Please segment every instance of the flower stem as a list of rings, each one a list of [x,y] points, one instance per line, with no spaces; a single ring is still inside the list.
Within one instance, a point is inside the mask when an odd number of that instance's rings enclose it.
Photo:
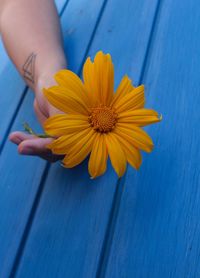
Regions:
[[[24,130],[30,134],[36,136],[40,138],[50,138],[52,137],[47,134],[46,133],[42,134],[38,134],[35,132],[33,130],[29,125],[29,124],[25,122],[26,123],[23,123]]]

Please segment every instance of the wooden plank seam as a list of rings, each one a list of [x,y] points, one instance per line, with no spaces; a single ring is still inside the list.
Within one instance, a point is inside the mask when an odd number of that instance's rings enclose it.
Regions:
[[[42,194],[44,190],[46,180],[48,176],[49,171],[51,167],[51,163],[47,162],[39,185],[38,190],[33,203],[23,234],[19,246],[12,269],[11,270],[9,278],[10,277],[16,277],[19,265],[20,265],[21,258],[23,254],[29,234],[33,223]],[[81,74],[83,65],[87,56],[94,37],[99,24],[105,8],[106,6],[107,0],[104,0],[103,4],[100,11],[93,31],[87,47],[84,56],[83,61],[82,61],[78,70],[78,75],[80,76]],[[8,129],[8,134],[11,128],[13,123],[16,116],[23,102],[25,95],[25,93],[22,100],[21,100],[17,110],[13,117],[13,120],[9,127],[10,127],[10,129]],[[63,7],[60,13],[60,17],[62,17],[62,15],[66,8],[70,0],[68,0]],[[26,92],[30,89],[26,86],[25,91]]]
[[[101,252],[99,264],[97,270],[96,278],[101,278],[105,277],[107,266],[108,261],[114,235],[116,223],[118,218],[118,214],[119,210],[125,183],[127,174],[127,172],[131,166],[127,165],[127,167],[125,175],[120,179],[118,179],[116,191],[114,197],[109,219],[108,222],[105,236]],[[148,61],[150,60],[155,37],[162,5],[163,5],[162,0],[158,0],[157,7],[156,7],[151,29],[149,36],[149,38],[143,61],[139,80],[139,84],[143,83],[145,79],[145,75],[147,71],[148,67]]]
[[[33,203],[32,207],[30,211],[26,225],[23,233],[22,238],[19,245],[17,252],[9,278],[10,277],[15,277],[17,273],[18,266],[20,262],[21,257],[23,253],[29,233],[33,223],[35,214],[39,203],[41,198],[42,193],[44,188],[46,177],[47,179],[48,172],[50,165],[50,163],[48,162],[41,178],[40,184]]]
[[[118,212],[120,207],[121,198],[123,193],[126,175],[127,171],[126,172],[123,177],[118,179],[116,186],[116,190],[114,195],[110,213],[110,216],[109,216],[105,234],[101,252],[99,262],[97,269],[96,278],[100,278],[105,276],[104,275],[106,271],[107,263],[109,256],[114,234],[116,224],[118,216]]]
[[[101,8],[100,12],[93,30],[92,34],[87,47],[86,50],[83,61],[82,62],[78,71],[78,75],[81,76],[82,70],[84,64],[90,49],[92,44],[92,42],[94,38],[95,34],[100,22],[108,0],[104,0],[103,4]]]
[[[1,153],[7,140],[9,134],[11,130],[13,124],[17,115],[24,100],[29,88],[27,85],[24,89],[20,99],[14,112],[11,119],[9,124],[2,141],[1,140],[0,147],[0,156],[1,154]]]
[[[48,162],[47,162],[39,185],[38,190],[35,197],[26,225],[20,242],[13,265],[9,277],[15,277],[15,276],[17,272],[18,266],[20,262],[20,259],[23,253],[30,230],[32,225],[37,208],[40,200],[48,173],[50,167],[50,163]],[[0,147],[0,155],[3,148],[5,144],[6,140],[14,122],[15,118],[23,103],[25,97],[30,87],[26,86],[15,111],[12,118],[8,128],[2,144]],[[63,6],[59,14],[59,17],[62,17],[62,15],[67,7],[68,4],[70,0],[67,0],[65,4]]]

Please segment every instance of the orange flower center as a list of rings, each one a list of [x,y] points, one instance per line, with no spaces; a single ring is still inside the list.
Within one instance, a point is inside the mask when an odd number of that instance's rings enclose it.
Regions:
[[[89,122],[94,129],[99,132],[104,133],[110,132],[115,127],[117,120],[117,114],[114,109],[110,108],[112,107],[101,106],[99,107],[93,108],[91,109],[91,113],[89,117]]]

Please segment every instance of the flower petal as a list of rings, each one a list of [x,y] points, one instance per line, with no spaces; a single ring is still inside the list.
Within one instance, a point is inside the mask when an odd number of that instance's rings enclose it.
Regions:
[[[62,87],[74,92],[79,98],[83,98],[86,103],[90,100],[89,99],[87,95],[87,93],[83,84],[81,80],[76,74],[71,71],[66,69],[62,69],[55,74],[54,77],[57,83]]]
[[[90,127],[90,125],[88,121],[88,117],[83,115],[69,115],[61,114],[57,114],[50,117],[45,121],[43,125],[45,132],[51,136],[55,136],[55,137],[69,134],[80,131],[86,129]]]
[[[118,123],[130,123],[139,126],[144,126],[161,121],[161,117],[159,117],[157,112],[151,109],[147,109],[143,108],[145,109],[139,109],[131,111],[131,110],[126,111],[118,114]]]
[[[74,92],[67,89],[63,87],[57,86],[53,86],[47,89],[43,89],[43,92],[45,96],[52,105],[58,109],[66,113],[79,114],[87,115],[89,114],[89,110],[88,105],[85,101],[84,99],[79,96]]]
[[[51,143],[46,146],[47,148],[51,149],[51,150],[54,154],[58,154],[62,155],[63,154],[67,154],[72,146],[76,144],[80,139],[88,134],[90,130],[90,128],[86,128],[88,129],[81,130],[71,134],[65,135],[62,136],[57,139],[56,139]]]
[[[132,91],[134,88],[134,86],[132,84],[131,78],[130,80],[127,75],[123,77],[121,81],[119,86],[118,87],[111,103],[111,106],[117,105],[118,101],[124,96],[128,93]]]
[[[131,126],[128,124],[118,123],[116,127],[113,131],[115,133],[128,141],[129,143],[137,148],[147,152],[151,152],[153,148],[153,143],[151,138],[145,131],[140,128],[136,126]]]
[[[92,146],[96,137],[96,132],[92,129],[91,129],[86,136],[82,137],[77,143],[72,146],[67,154],[63,160],[63,166],[67,168],[71,168],[79,164],[87,157],[90,152],[92,148]]]
[[[92,106],[94,107],[99,105],[98,100],[98,98],[95,92],[98,92],[98,85],[96,81],[96,76],[94,68],[94,64],[91,61],[90,57],[88,57],[83,67],[83,75],[84,85],[88,94],[88,95],[91,100]]]
[[[125,155],[123,150],[118,140],[114,134],[113,133],[109,133],[105,135],[106,141],[106,143],[108,151],[112,165],[119,177],[123,176],[124,173],[126,169],[126,163],[127,163]]]
[[[89,172],[92,178],[94,178],[103,174],[106,170],[108,153],[107,151],[105,139],[105,135],[99,133],[94,142],[88,165]]]
[[[144,94],[144,86],[142,85],[140,86],[135,88],[129,93],[123,96],[118,101],[114,106],[115,110],[116,108],[117,113],[120,113],[129,110],[133,110],[141,108],[145,107],[144,106],[145,101]]]
[[[85,65],[84,63],[83,72],[83,77],[85,86],[90,96],[92,94],[93,104],[95,101],[94,97],[98,99],[98,104],[101,104],[109,106],[114,94],[114,67],[111,58],[110,54],[105,54],[101,51],[99,51],[96,55],[94,59],[94,63],[91,62],[90,58],[87,59]]]
[[[142,162],[142,157],[140,151],[131,144],[130,143],[129,141],[123,138],[123,137],[116,134],[118,141],[119,141],[126,156],[127,160],[130,165],[136,169],[140,169],[139,168]]]

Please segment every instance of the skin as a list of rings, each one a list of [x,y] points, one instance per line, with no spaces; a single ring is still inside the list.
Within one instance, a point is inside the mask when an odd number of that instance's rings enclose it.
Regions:
[[[29,87],[33,90],[35,97],[33,105],[38,121],[42,124],[50,116],[56,113],[62,113],[50,105],[43,95],[42,88],[47,88],[55,84],[53,76],[58,70],[66,68],[67,64],[63,48],[63,44],[58,14],[53,0],[0,0],[0,32],[7,52],[11,59]],[[53,155],[45,146],[53,140],[50,138],[40,138],[23,132],[15,131],[10,134],[9,139],[14,143],[18,145],[18,153],[25,155],[34,155],[39,156],[49,161],[53,162],[63,157]]]

